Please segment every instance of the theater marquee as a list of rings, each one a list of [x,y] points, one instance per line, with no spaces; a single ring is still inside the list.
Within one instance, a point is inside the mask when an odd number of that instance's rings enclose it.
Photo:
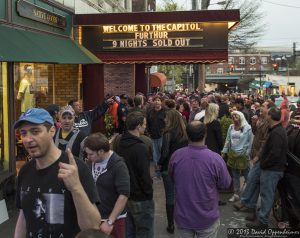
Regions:
[[[228,22],[179,22],[177,23],[166,23],[144,24],[118,24],[94,26],[82,26],[82,41],[83,45],[94,52],[109,51],[120,51],[124,52],[129,51],[180,51],[195,51],[220,50],[227,49],[228,45]]]

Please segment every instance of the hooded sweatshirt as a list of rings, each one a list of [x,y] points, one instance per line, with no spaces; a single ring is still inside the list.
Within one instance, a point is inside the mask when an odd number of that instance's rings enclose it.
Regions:
[[[144,201],[153,199],[153,195],[152,180],[150,174],[149,151],[144,143],[140,138],[133,135],[128,132],[123,134],[117,147],[115,152],[122,157],[123,157],[128,168],[130,177],[130,200],[137,201]]]
[[[107,219],[111,213],[119,196],[119,195],[123,195],[129,197],[130,193],[130,189],[129,178],[128,170],[122,158],[115,153],[113,153],[110,158],[107,164],[106,169],[97,177],[96,184],[100,200],[98,208],[103,219]],[[95,167],[95,164],[89,163],[89,166],[92,171]],[[124,215],[126,211],[124,208],[120,215]]]

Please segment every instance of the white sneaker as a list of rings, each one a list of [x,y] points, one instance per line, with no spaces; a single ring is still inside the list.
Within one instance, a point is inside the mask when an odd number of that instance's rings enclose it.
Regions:
[[[227,201],[231,202],[235,202],[240,200],[239,195],[235,194]]]

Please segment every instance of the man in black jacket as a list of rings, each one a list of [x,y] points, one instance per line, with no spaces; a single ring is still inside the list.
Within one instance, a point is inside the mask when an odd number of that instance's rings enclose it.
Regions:
[[[156,178],[160,179],[161,175],[159,170],[157,164],[159,160],[161,151],[162,143],[162,137],[163,131],[165,127],[165,108],[162,107],[162,98],[158,95],[157,95],[153,97],[153,108],[148,111],[147,116],[147,131],[149,134],[152,140],[153,150],[153,160],[155,163],[156,174]]]
[[[144,115],[140,112],[133,112],[127,115],[126,124],[128,132],[122,135],[119,143],[116,149],[116,153],[123,157],[128,168],[130,176],[130,197],[128,201],[128,216],[126,222],[126,229],[127,237],[146,238],[153,238],[154,236],[153,232],[154,228],[154,206],[153,195],[152,180],[150,175],[149,160],[149,151],[143,141],[139,138],[146,128],[146,120]]]
[[[260,187],[261,205],[260,209],[257,214],[257,221],[253,223],[247,223],[246,226],[250,228],[268,228],[268,218],[274,201],[275,193],[278,182],[283,176],[286,166],[287,160],[286,155],[288,150],[287,137],[286,131],[280,122],[281,117],[281,113],[280,109],[274,107],[269,110],[267,118],[270,126],[268,138],[265,143],[261,156],[260,163],[261,170],[260,181]]]
[[[113,102],[113,98],[109,98],[101,104],[98,105],[98,106],[91,110],[87,111],[82,111],[82,106],[80,101],[78,100],[72,100],[68,102],[68,105],[72,106],[75,112],[75,114],[74,127],[77,128],[87,136],[91,133],[92,129],[92,122],[97,120],[102,116],[104,115],[108,108],[109,104]]]

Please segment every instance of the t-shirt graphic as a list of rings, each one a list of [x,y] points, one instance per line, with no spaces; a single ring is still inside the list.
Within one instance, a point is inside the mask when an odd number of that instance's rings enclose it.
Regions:
[[[35,211],[37,218],[45,216],[45,221],[50,224],[64,224],[64,195],[60,194],[42,194],[42,199],[38,198],[37,197],[35,207]]]

